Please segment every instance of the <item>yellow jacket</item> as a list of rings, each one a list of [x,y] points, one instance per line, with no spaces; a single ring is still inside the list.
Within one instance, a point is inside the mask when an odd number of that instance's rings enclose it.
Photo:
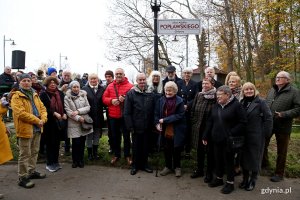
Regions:
[[[26,138],[32,138],[33,136],[33,125],[38,125],[41,119],[44,123],[47,121],[47,111],[44,105],[35,91],[33,94],[33,99],[36,107],[40,115],[40,118],[36,117],[33,113],[32,106],[30,100],[25,94],[20,91],[16,91],[12,93],[11,105],[13,112],[13,116],[17,137]],[[42,127],[40,131],[43,131]]]
[[[6,114],[7,110],[8,109],[4,107],[3,108],[1,104],[0,107],[0,164],[2,164],[12,159],[13,158],[8,137],[6,133],[6,128],[4,123],[2,120],[3,115]]]

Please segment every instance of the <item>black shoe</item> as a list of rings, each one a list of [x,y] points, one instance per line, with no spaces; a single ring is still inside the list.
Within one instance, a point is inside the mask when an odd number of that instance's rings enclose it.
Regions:
[[[231,193],[234,189],[234,184],[231,184],[226,182],[225,186],[221,189],[221,191],[223,194],[227,194]]]
[[[196,170],[195,169],[190,177],[193,178],[203,177],[204,175],[203,170],[197,169]]]
[[[130,172],[131,175],[135,175],[136,174],[138,170],[136,168],[132,168]]]
[[[210,187],[216,187],[220,186],[224,184],[223,179],[221,179],[215,178],[215,179],[207,185]]]
[[[279,182],[283,180],[283,176],[275,175],[269,179],[273,182]]]
[[[83,161],[79,161],[81,162],[77,162],[79,163],[77,164],[79,168],[84,168],[84,162]]]
[[[77,168],[78,167],[77,163],[72,163],[72,168]]]
[[[212,181],[213,177],[213,175],[211,174],[206,174],[205,178],[204,179],[205,184],[206,183],[210,183]]]
[[[153,173],[153,169],[149,167],[146,167],[142,170],[148,173]]]
[[[254,179],[250,179],[250,180],[245,188],[246,191],[251,191],[255,188],[256,182]]]
[[[34,187],[35,184],[31,181],[29,180],[31,179],[26,178],[23,178],[19,179],[18,185],[27,189]]]
[[[241,189],[245,189],[247,187],[248,183],[248,178],[243,178],[242,182],[239,184],[239,188]]]
[[[31,179],[42,179],[46,178],[46,174],[40,173],[36,171],[34,171],[34,172],[30,174],[28,178]]]

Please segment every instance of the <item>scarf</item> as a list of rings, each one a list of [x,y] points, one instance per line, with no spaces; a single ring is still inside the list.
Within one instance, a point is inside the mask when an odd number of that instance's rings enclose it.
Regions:
[[[57,88],[54,90],[50,90],[48,87],[46,90],[48,94],[50,94],[51,97],[50,102],[50,108],[52,112],[56,112],[60,114],[61,115],[65,114],[64,113],[63,106],[61,99],[60,94]]]
[[[164,106],[164,115],[163,113],[164,117],[165,117],[169,116],[175,113],[176,105],[176,94],[174,97],[166,98],[166,102]]]
[[[231,90],[233,95],[238,99],[240,98],[241,87],[236,87],[238,88],[235,88]]]
[[[255,97],[253,96],[251,97],[244,97],[243,102],[242,104],[245,109],[247,110],[251,104]]]
[[[216,96],[216,89],[214,86],[211,90],[204,92],[206,91],[202,91],[199,93],[203,95],[205,99],[214,99]]]

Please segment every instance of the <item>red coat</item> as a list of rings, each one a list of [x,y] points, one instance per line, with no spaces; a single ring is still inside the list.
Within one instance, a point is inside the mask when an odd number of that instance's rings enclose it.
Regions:
[[[121,106],[122,107],[124,107],[124,103],[121,104],[117,106],[114,106],[112,103],[112,99],[117,99],[117,97],[114,86],[115,84],[119,96],[123,95],[127,95],[126,94],[133,86],[128,80],[125,76],[123,81],[121,83],[117,83],[115,80],[110,84],[109,84],[104,93],[102,99],[104,104],[108,106],[108,109],[109,117],[114,118],[121,118],[122,116]]]

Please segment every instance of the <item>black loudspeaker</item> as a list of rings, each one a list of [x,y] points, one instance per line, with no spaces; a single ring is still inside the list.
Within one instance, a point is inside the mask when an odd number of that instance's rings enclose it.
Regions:
[[[25,69],[25,52],[20,50],[16,50],[12,51],[12,69]]]

